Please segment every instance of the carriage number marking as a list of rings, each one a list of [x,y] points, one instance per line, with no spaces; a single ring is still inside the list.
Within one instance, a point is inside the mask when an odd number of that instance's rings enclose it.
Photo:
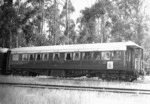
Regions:
[[[108,61],[107,64],[107,69],[113,69],[113,62],[112,61]]]

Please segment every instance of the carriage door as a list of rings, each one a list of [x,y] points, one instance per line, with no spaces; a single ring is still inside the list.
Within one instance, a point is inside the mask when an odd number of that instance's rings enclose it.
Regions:
[[[142,50],[140,49],[135,49],[135,69],[138,70],[142,69]]]
[[[129,70],[132,70],[133,68],[133,60],[134,62],[133,57],[133,51],[130,47],[129,49],[128,47],[126,56],[127,60],[126,58],[127,66],[128,71]]]

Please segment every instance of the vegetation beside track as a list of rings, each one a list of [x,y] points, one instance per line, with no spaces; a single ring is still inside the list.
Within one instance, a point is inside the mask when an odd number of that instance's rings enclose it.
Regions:
[[[16,87],[0,86],[0,104],[97,104],[101,102],[103,104],[149,104],[149,100],[150,96],[148,95],[132,94],[109,93],[101,92],[89,91],[80,91],[66,90],[44,89],[24,88]],[[148,80],[149,80],[149,77],[146,77],[144,83],[140,80],[136,82],[130,83],[132,82],[113,82],[103,81],[95,79],[91,79],[87,81],[85,78],[80,78],[76,80],[55,79],[46,78],[42,77],[22,77],[16,76],[18,77],[10,76],[0,76],[0,82],[9,82],[20,83],[18,82],[26,83],[30,83],[35,84],[33,83],[39,84],[37,83],[48,84],[57,84],[72,85],[76,85],[95,86],[104,86],[111,87],[138,88],[149,88],[150,84]]]
[[[149,95],[145,95],[133,94],[135,95],[129,94],[121,94],[109,93],[85,91],[84,92],[82,91],[62,90],[41,89],[27,88],[10,87],[6,87],[0,86],[0,104],[96,104],[100,103],[105,104],[149,104],[149,100],[150,96]]]

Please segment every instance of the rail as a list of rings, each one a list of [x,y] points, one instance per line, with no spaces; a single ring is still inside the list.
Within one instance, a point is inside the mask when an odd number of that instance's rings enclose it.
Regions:
[[[71,90],[86,91],[90,91],[105,92],[119,93],[134,94],[139,94],[150,95],[150,90],[148,89],[134,89],[124,88],[120,88],[104,87],[93,87],[81,86],[77,86],[61,85],[57,85],[41,84],[35,84],[19,83],[0,83],[0,85],[7,86],[5,85],[9,86],[20,87],[30,88],[34,88],[49,89],[54,89],[67,90]]]

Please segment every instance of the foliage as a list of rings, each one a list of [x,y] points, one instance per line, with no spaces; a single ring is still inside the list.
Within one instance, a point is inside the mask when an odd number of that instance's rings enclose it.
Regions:
[[[50,5],[52,6],[47,6],[47,9],[45,11],[45,15],[46,21],[48,24],[48,37],[51,44],[55,44],[54,45],[59,43],[58,38],[61,33],[60,28],[60,24],[62,24],[60,18],[60,12],[59,14],[60,11],[58,7],[58,4],[55,0],[55,2]]]
[[[130,40],[134,41],[139,44],[142,44],[142,39],[144,38],[146,27],[145,22],[144,24],[145,15],[142,13],[143,1],[139,0],[123,0],[117,1],[119,0],[114,0],[115,4],[115,12],[112,16],[112,32],[111,32],[113,39],[113,41],[126,41]]]
[[[93,7],[89,8],[85,8],[85,9],[81,11],[82,15],[82,17],[78,18],[79,28],[80,34],[79,39],[78,41],[82,43],[83,39],[84,41],[85,42],[89,42],[87,43],[96,42],[106,42],[106,40],[107,36],[104,36],[109,34],[106,34],[105,29],[109,27],[110,22],[108,20],[108,14],[112,12],[112,10],[113,6],[112,6],[110,1],[108,0],[106,0],[102,1],[102,0],[98,2],[91,6]],[[85,38],[87,41],[84,40]],[[97,22],[98,21],[99,21],[101,22]],[[101,34],[98,33],[100,32]],[[101,26],[100,24],[101,23]]]
[[[85,8],[85,9],[81,11],[82,15],[79,19],[78,17],[79,28],[79,32],[80,34],[79,38],[79,42],[99,42],[118,41],[126,41],[131,40],[141,45],[144,37],[146,34],[147,29],[147,25],[145,23],[145,16],[142,11],[143,3],[143,1],[139,0],[99,0],[98,2],[93,5],[89,8]],[[89,36],[92,40],[89,41]],[[89,35],[90,33],[90,37]]]
[[[61,25],[63,29],[64,27],[64,33],[63,31],[64,35],[62,35],[59,39],[62,45],[63,44],[71,44],[76,43],[76,38],[75,25],[74,21],[70,18],[70,16],[75,10],[74,6],[72,4],[71,0],[66,0],[65,5],[64,4],[63,9],[60,15],[60,17],[62,24]]]
[[[149,53],[150,49],[150,44],[149,46],[150,42],[150,36],[149,35],[147,36],[143,39],[142,47],[143,45],[144,52],[144,56],[143,57],[145,70],[150,72],[150,51]]]
[[[146,43],[147,39],[146,38],[148,29],[145,21],[146,17],[141,10],[144,1],[140,0],[100,0],[90,7],[82,10],[81,11],[82,16],[77,19],[77,24],[69,17],[75,10],[71,0],[65,0],[69,2],[64,2],[63,7],[61,12],[60,8],[59,1],[55,0],[28,0],[24,1],[18,0],[14,3],[12,3],[12,0],[4,0],[4,3],[0,1],[0,47],[8,47],[31,46],[41,45],[60,44],[65,44],[88,43],[99,42],[122,41],[126,41],[130,40],[134,41],[140,45]],[[78,25],[78,31],[75,30]]]
[[[1,30],[0,32],[1,36],[0,34],[2,44],[0,45],[3,47],[10,47],[11,49],[12,45],[12,41],[13,35],[15,35],[17,32],[18,25],[19,21],[18,19],[19,17],[17,16],[17,12],[15,8],[10,5],[12,5],[12,1],[11,0],[9,1],[5,0],[7,1],[4,1],[4,4],[0,6],[0,14],[1,12],[0,19],[0,30]]]
[[[44,35],[40,36],[41,38],[41,40],[40,41],[39,35],[41,26],[41,22],[40,22],[42,19],[41,13],[41,9],[39,5],[40,5],[41,1],[37,0],[28,0],[24,2],[20,2],[20,0],[15,0],[17,1],[13,4],[9,5],[2,5],[1,7],[1,11],[0,11],[2,15],[0,17],[1,21],[0,25],[1,29],[1,39],[2,47],[15,47],[22,46],[39,45],[43,45],[47,42],[41,42],[43,41],[47,41],[46,36]]]

